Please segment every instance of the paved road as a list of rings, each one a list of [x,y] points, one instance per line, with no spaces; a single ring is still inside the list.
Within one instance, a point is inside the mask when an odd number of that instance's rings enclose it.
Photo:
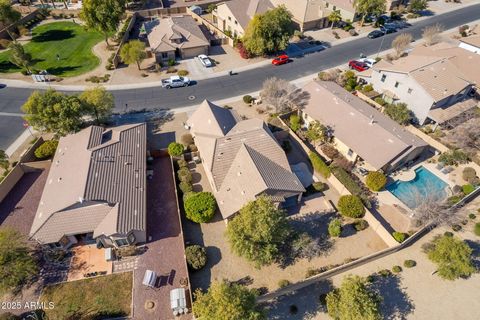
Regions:
[[[276,76],[288,80],[296,79],[329,68],[346,63],[349,59],[358,57],[360,53],[371,55],[391,47],[391,42],[398,33],[394,33],[381,38],[374,39],[362,38],[344,43],[314,54],[297,59],[292,63],[278,67],[266,66],[242,72],[236,75],[219,77],[203,80],[187,88],[183,88],[168,90],[156,87],[152,88],[132,89],[117,91],[113,91],[115,97],[117,108],[121,111],[125,110],[126,103],[129,110],[138,110],[146,108],[171,108],[199,104],[203,99],[218,100],[259,90],[263,81],[269,77]],[[0,148],[6,148],[20,134],[22,121],[19,116],[2,116],[2,113],[18,113],[21,105],[32,91],[28,89],[5,88],[0,90]],[[404,31],[412,34],[416,40],[421,38],[422,30],[425,26],[440,23],[446,30],[480,19],[480,4],[478,4],[429,18],[419,22]],[[189,97],[196,97],[190,101]]]

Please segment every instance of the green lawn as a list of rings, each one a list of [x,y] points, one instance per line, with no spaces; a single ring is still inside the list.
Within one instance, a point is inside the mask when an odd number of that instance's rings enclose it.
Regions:
[[[49,319],[105,319],[131,315],[132,289],[132,273],[129,272],[69,282],[46,287],[43,291],[40,300],[48,305],[48,302],[54,302],[54,308],[45,310]]]
[[[24,46],[26,51],[32,55],[33,62],[33,68],[39,70],[46,70],[51,74],[64,77],[75,76],[84,73],[93,69],[99,65],[100,59],[93,54],[92,47],[99,42],[103,40],[102,34],[94,31],[87,31],[80,25],[70,22],[55,22],[35,27],[32,32],[33,39]],[[22,71],[9,62],[9,51],[0,53],[0,73],[9,73]],[[57,61],[57,53],[61,58]]]

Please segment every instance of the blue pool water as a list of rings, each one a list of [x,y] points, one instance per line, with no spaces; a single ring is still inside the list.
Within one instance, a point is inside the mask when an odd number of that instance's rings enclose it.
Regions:
[[[420,167],[415,170],[416,176],[413,180],[407,181],[396,181],[388,185],[386,189],[411,209],[416,209],[427,196],[432,196],[439,201],[445,199],[447,195],[446,188],[448,185],[443,181],[424,167]]]

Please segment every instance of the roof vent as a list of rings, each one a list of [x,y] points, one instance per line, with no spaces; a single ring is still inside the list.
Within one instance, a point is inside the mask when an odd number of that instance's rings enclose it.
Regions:
[[[63,179],[60,177],[56,180],[59,182]]]
[[[130,162],[125,162],[124,164],[125,166],[133,164]]]
[[[78,203],[83,203],[84,200],[83,197],[80,196],[78,200],[80,202]]]

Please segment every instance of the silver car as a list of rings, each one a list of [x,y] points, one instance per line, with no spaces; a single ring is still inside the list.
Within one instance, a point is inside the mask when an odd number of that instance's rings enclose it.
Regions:
[[[198,56],[198,58],[204,67],[212,67],[212,61],[208,58],[209,57],[203,54],[202,54]]]

